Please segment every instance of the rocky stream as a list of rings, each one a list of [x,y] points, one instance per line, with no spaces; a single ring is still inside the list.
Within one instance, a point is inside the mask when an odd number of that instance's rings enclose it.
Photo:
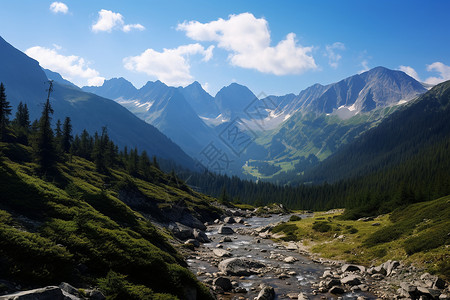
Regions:
[[[245,219],[240,211],[234,211],[206,226],[206,235],[199,239],[199,234],[193,234],[198,238],[186,240],[185,245],[193,246],[186,256],[190,268],[199,279],[210,287],[217,299],[229,300],[234,299],[242,300],[247,299],[267,300],[278,299],[402,299],[448,299],[448,289],[446,283],[437,277],[421,271],[412,266],[405,266],[397,261],[388,261],[380,265],[368,268],[339,261],[324,260],[313,256],[299,243],[289,242],[273,242],[270,230],[276,223],[289,220],[290,214],[265,215],[265,217],[249,216]],[[301,215],[302,219],[312,215]]]

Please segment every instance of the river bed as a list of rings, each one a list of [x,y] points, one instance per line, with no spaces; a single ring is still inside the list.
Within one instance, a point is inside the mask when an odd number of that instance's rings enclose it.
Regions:
[[[292,299],[293,295],[303,293],[311,299],[342,299],[357,299],[360,295],[367,299],[377,299],[373,294],[358,292],[347,293],[339,296],[330,294],[314,293],[317,288],[312,285],[319,282],[324,271],[331,267],[314,261],[310,258],[299,253],[299,251],[281,244],[272,242],[272,240],[241,233],[248,230],[242,230],[243,228],[254,229],[283,221],[287,221],[291,215],[274,215],[268,218],[256,217],[246,219],[247,226],[240,224],[225,224],[237,232],[229,236],[232,242],[221,242],[226,235],[218,234],[219,225],[209,225],[206,233],[213,242],[204,244],[196,250],[195,254],[187,259],[188,266],[201,281],[211,283],[218,270],[217,263],[227,258],[218,258],[211,252],[220,244],[235,257],[244,257],[261,262],[268,266],[270,270],[263,274],[246,276],[226,276],[231,280],[237,282],[239,286],[246,289],[247,293],[227,293],[218,295],[218,299],[254,299],[260,291],[260,284],[264,283],[273,287],[276,293],[276,299]],[[292,263],[284,262],[285,257],[292,257],[296,260]],[[302,218],[311,217],[308,215],[301,215]]]

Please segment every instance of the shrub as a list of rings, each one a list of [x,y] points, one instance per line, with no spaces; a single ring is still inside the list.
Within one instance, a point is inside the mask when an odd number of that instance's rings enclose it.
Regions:
[[[302,219],[301,217],[296,215],[292,215],[289,219],[289,222],[293,222],[302,220]]]
[[[447,234],[448,228],[448,223],[446,222],[429,230],[423,231],[419,235],[409,238],[404,242],[403,247],[408,255],[411,255],[418,252],[433,249],[445,245],[449,238]]]
[[[395,225],[391,225],[380,229],[377,231],[373,233],[364,241],[364,245],[370,247],[372,247],[376,245],[389,242],[399,238],[404,232],[405,231],[401,228]]]
[[[332,227],[331,225],[326,222],[314,222],[312,228],[314,230],[320,232],[327,232],[331,231]]]

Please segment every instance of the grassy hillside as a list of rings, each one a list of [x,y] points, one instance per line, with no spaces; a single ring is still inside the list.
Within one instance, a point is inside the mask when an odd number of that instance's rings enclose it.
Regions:
[[[205,287],[196,280],[177,251],[169,242],[169,234],[158,229],[142,214],[130,208],[121,199],[129,202],[150,203],[156,208],[150,212],[169,210],[171,206],[182,201],[186,210],[194,214],[202,211],[217,212],[209,204],[212,199],[192,191],[183,184],[176,181],[172,175],[165,174],[152,166],[152,183],[132,177],[122,170],[111,169],[108,175],[97,173],[95,164],[82,158],[66,156],[67,162],[57,164],[57,175],[44,179],[39,176],[38,168],[31,158],[31,148],[20,144],[0,143],[0,279],[16,282],[25,287],[58,284],[63,280],[78,286],[100,286],[110,299],[183,299],[187,293],[197,293],[198,299],[210,299],[209,294]]]
[[[410,263],[415,263],[433,273],[437,273],[448,279],[450,278],[450,255],[448,230],[450,226],[450,196],[434,200],[413,204],[396,210],[389,214],[379,216],[370,221],[343,220],[340,212],[330,213],[316,213],[313,218],[309,218],[281,224],[272,229],[274,233],[284,233],[282,240],[299,241],[311,251],[319,254],[324,257],[334,259],[340,259],[368,266],[372,264],[379,264],[389,259],[400,260]]]

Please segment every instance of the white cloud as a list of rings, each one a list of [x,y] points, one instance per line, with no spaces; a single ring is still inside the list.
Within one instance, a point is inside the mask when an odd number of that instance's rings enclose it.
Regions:
[[[61,76],[79,86],[88,85],[101,85],[105,79],[99,76],[99,72],[89,67],[87,62],[83,58],[73,55],[65,56],[58,53],[58,49],[51,49],[38,46],[29,48],[25,52],[27,55],[37,60],[42,67],[60,73]]]
[[[92,32],[110,32],[115,29],[119,29],[125,32],[129,32],[134,29],[141,31],[146,29],[143,25],[139,24],[125,24],[124,18],[120,13],[116,13],[109,10],[102,9],[98,13],[99,17],[96,23],[92,25]]]
[[[128,25],[124,25],[122,29],[124,32],[128,32],[132,30],[133,29],[135,29],[141,31],[145,30],[145,27],[143,25],[139,24],[126,24]]]
[[[409,66],[405,66],[401,65],[400,67],[399,65],[399,70],[402,71],[416,80],[420,82],[421,81],[418,74],[415,70],[415,69]]]
[[[360,66],[363,68],[357,73],[360,74],[369,70],[368,61],[369,60],[364,59],[360,64]]]
[[[438,77],[430,77],[425,80],[426,83],[431,84],[438,84],[444,81],[450,80],[450,66],[445,65],[441,62],[435,62],[430,65],[427,65],[427,71],[430,72],[437,72],[441,75]]]
[[[92,31],[96,32],[103,31],[111,32],[111,30],[118,27],[122,27],[124,23],[123,18],[123,16],[119,13],[115,13],[111,11],[103,9],[98,12],[99,16],[98,20],[97,21],[92,27]]]
[[[317,69],[314,59],[310,54],[312,47],[303,47],[297,44],[294,33],[290,33],[274,47],[270,46],[271,39],[267,21],[262,18],[255,18],[253,14],[249,13],[244,13],[237,15],[230,15],[228,20],[220,19],[207,23],[201,23],[197,21],[185,22],[177,26],[177,30],[185,31],[187,36],[197,41],[216,42],[218,47],[231,52],[228,58],[231,64],[237,66],[250,69],[255,69],[264,73],[271,73],[276,75],[299,74],[311,69]]]
[[[61,2],[53,2],[52,4],[51,2],[50,8],[49,8],[52,12],[56,14],[57,13],[67,14],[69,10],[67,5]]]
[[[329,59],[329,64],[332,68],[336,69],[337,68],[342,57],[340,54],[336,53],[338,50],[342,51],[346,49],[344,44],[340,42],[336,42],[331,45],[326,45],[326,55]]]
[[[141,72],[154,77],[169,85],[177,86],[180,85],[184,86],[192,82],[193,78],[190,72],[189,56],[192,55],[198,54],[203,56],[203,61],[208,61],[212,58],[213,45],[206,49],[198,43],[194,44],[185,45],[172,49],[163,49],[162,53],[151,49],[147,49],[141,55],[127,57],[123,59],[124,65],[125,68],[132,71]]]

